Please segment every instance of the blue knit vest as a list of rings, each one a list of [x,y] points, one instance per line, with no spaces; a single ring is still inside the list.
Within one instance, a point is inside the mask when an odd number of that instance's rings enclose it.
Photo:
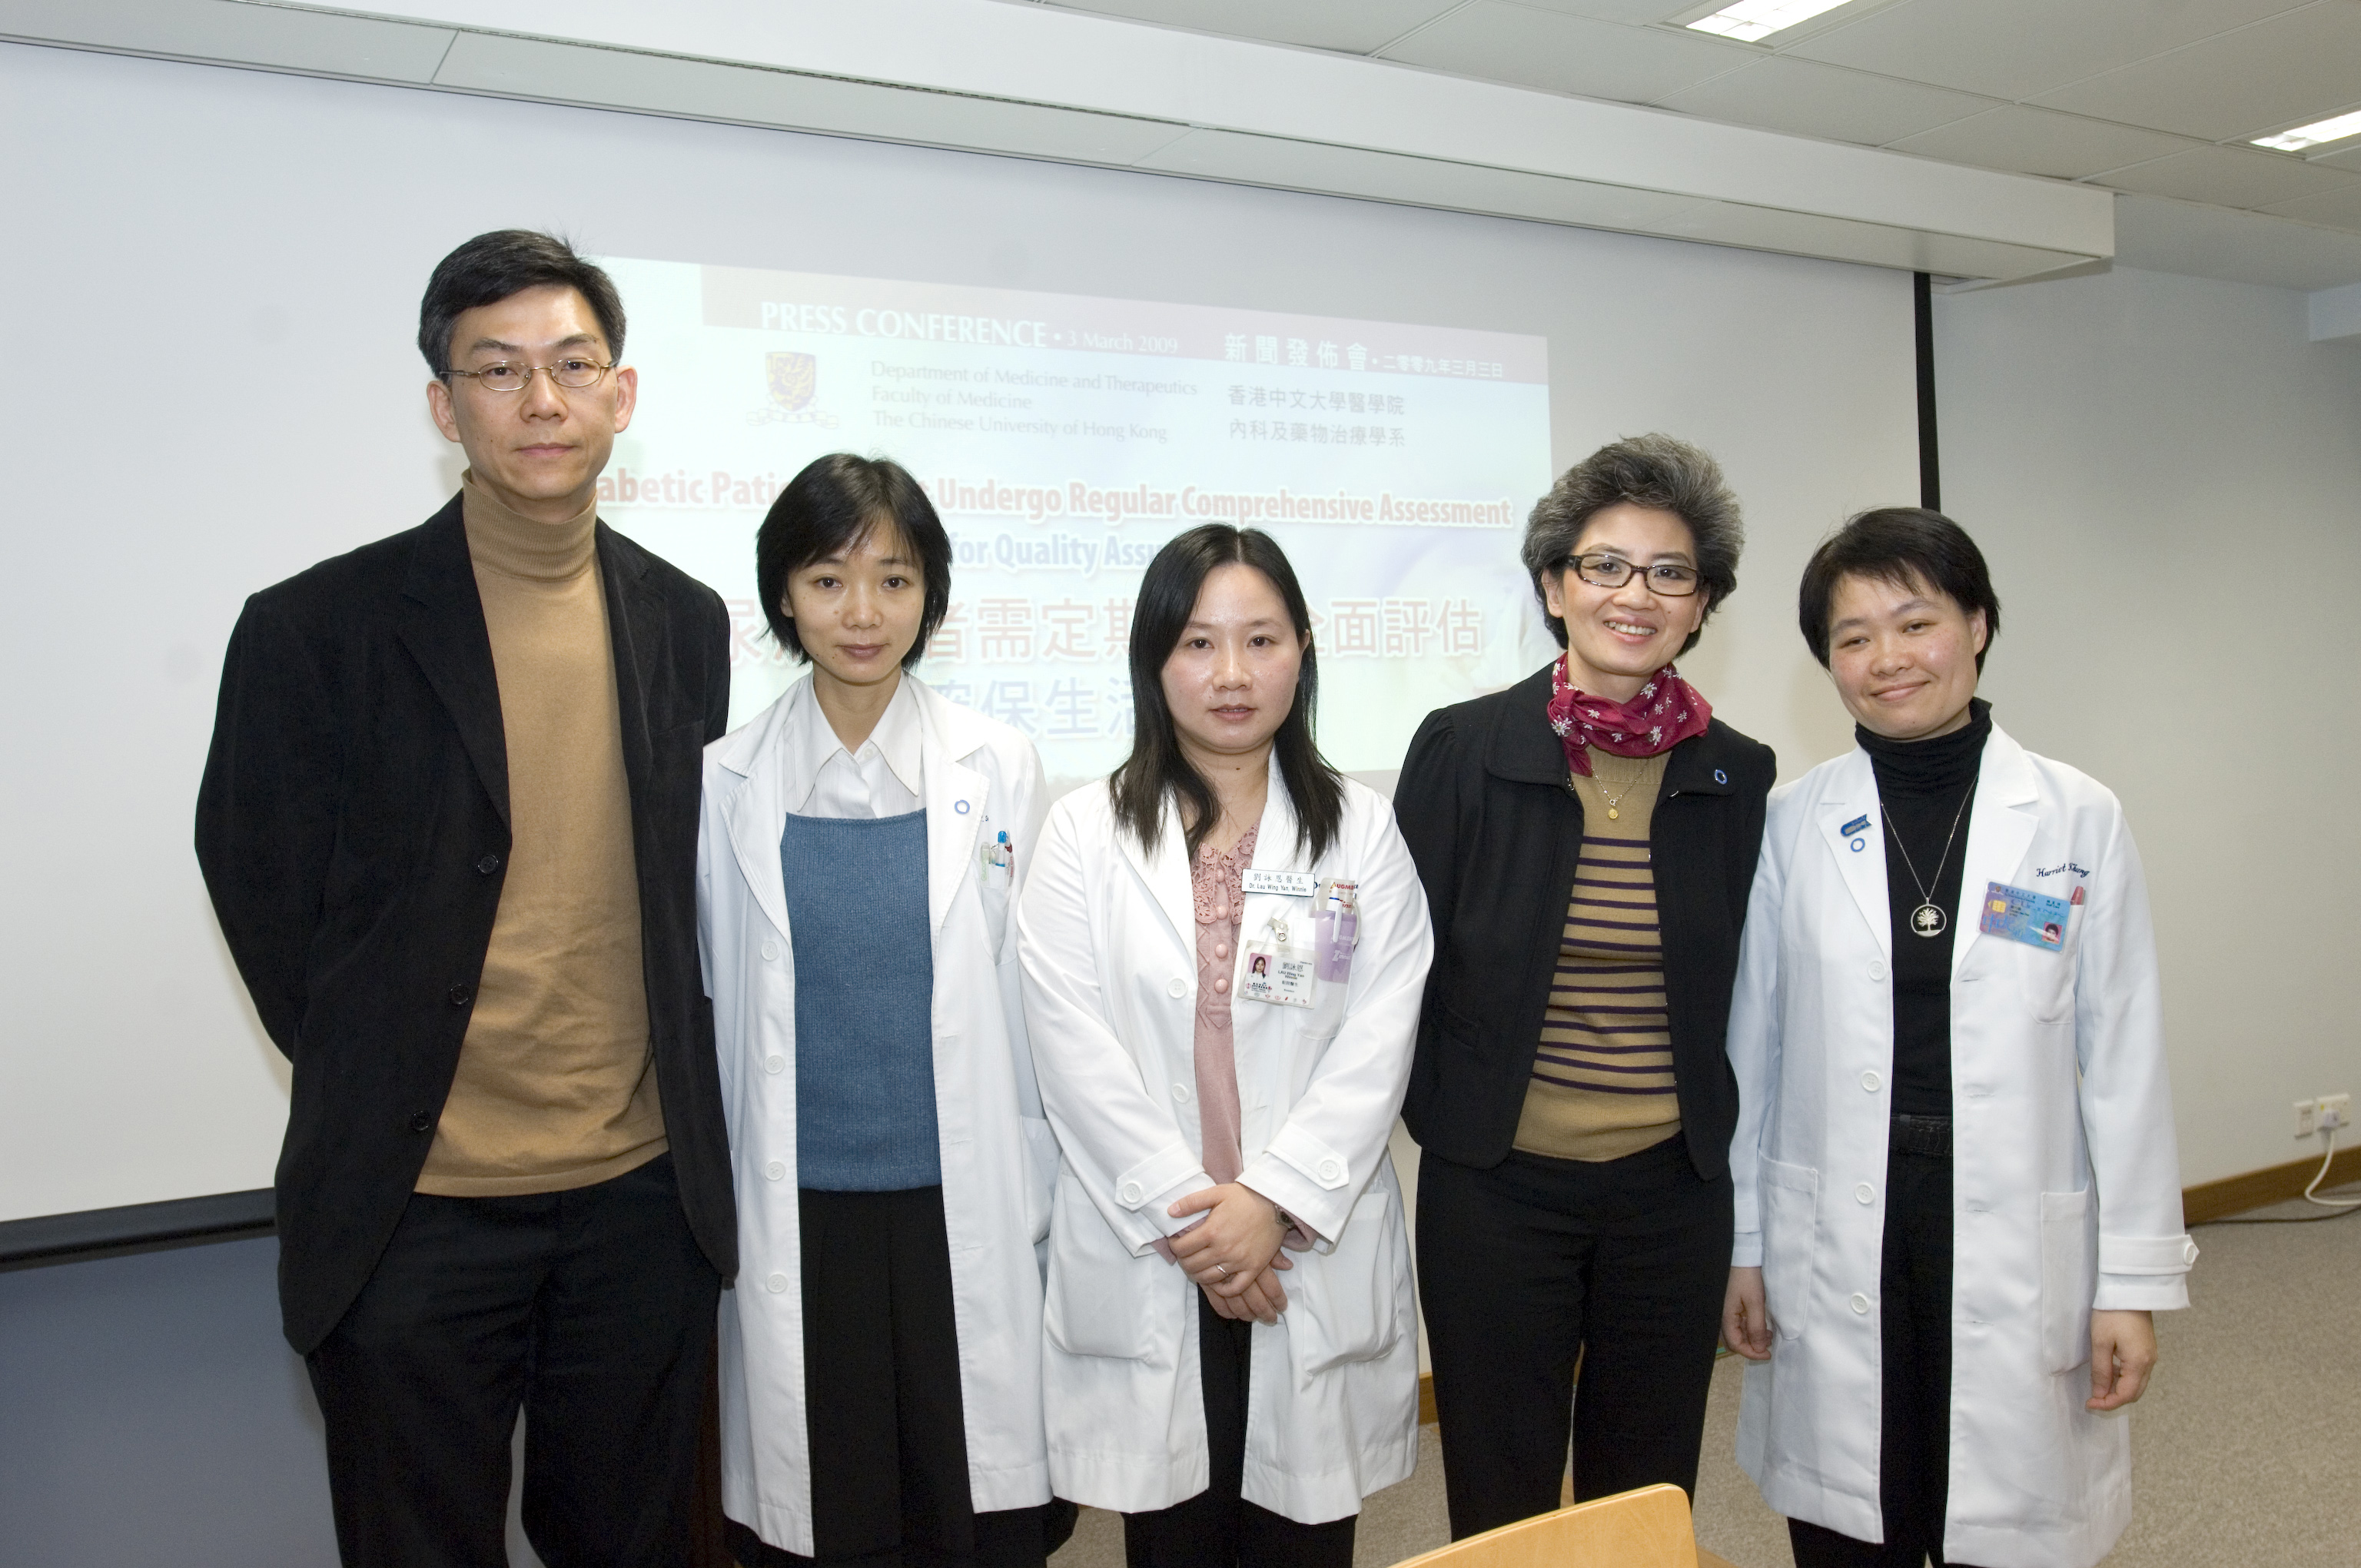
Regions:
[[[932,1053],[932,969],[925,811],[881,819],[786,817],[780,850],[795,965],[798,1186],[817,1190],[884,1191],[938,1186],[941,1180]]]

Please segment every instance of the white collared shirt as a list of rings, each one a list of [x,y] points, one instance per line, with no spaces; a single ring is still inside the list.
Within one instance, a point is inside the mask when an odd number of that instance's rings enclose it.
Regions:
[[[826,818],[881,818],[906,815],[921,809],[922,758],[920,718],[911,678],[905,673],[873,732],[856,751],[849,752],[833,730],[808,680],[796,687],[784,738],[811,782],[803,798],[785,803],[791,815]]]

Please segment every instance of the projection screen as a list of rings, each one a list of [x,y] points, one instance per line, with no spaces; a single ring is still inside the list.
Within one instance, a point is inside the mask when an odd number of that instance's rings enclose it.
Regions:
[[[420,522],[449,499],[462,463],[426,419],[416,304],[433,263],[471,234],[515,225],[559,230],[611,264],[631,318],[624,357],[642,370],[641,412],[609,466],[606,518],[735,601],[735,720],[794,678],[752,607],[752,532],[774,490],[814,454],[839,449],[895,456],[928,486],[959,543],[951,619],[920,673],[1033,733],[1052,775],[1071,785],[1104,772],[1124,748],[1123,617],[1148,554],[1202,517],[1251,519],[1285,543],[1321,620],[1323,744],[1338,764],[1384,785],[1425,710],[1515,680],[1554,651],[1515,558],[1524,514],[1555,472],[1616,435],[1666,429],[1715,452],[1748,510],[1740,589],[1681,666],[1729,721],[1776,747],[1790,774],[1842,747],[1848,730],[1792,626],[1795,576],[1812,542],[1850,509],[1916,497],[1909,278],[1874,269],[1298,193],[516,102],[0,44],[0,191],[15,242],[0,250],[13,356],[0,400],[9,441],[0,757],[0,1221],[266,1188],[286,1115],[288,1069],[257,1027],[214,926],[190,843],[223,646],[246,595],[329,556]]]

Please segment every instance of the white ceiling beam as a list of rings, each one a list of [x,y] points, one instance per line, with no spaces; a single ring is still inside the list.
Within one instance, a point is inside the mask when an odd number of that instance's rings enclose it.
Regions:
[[[0,37],[1155,171],[1644,233],[1972,278],[2025,277],[2113,254],[2112,197],[2068,184],[1424,71],[1383,61],[1164,28],[1072,11],[983,0],[578,0],[559,11],[538,0],[383,0],[368,13],[251,0],[0,0]]]
[[[2314,291],[2308,295],[2309,335],[2312,341],[2330,341],[2361,338],[2361,282],[2337,288]]]

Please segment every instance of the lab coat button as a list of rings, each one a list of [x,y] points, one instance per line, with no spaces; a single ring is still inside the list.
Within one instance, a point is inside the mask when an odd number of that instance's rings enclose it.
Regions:
[[[1875,1093],[1882,1088],[1882,1079],[1879,1073],[1872,1069],[1864,1071],[1861,1077],[1861,1083],[1865,1091]]]
[[[760,950],[762,958],[766,961],[774,961],[778,955],[778,948],[774,940],[766,939],[762,943]]]
[[[1175,999],[1181,998],[1187,994],[1187,983],[1183,979],[1176,977],[1170,981],[1167,987],[1168,995]]]
[[[2192,1265],[2198,1258],[2200,1250],[2193,1240],[2184,1240],[2182,1254],[2184,1263]]]
[[[1323,1181],[1331,1183],[1341,1182],[1344,1177],[1344,1168],[1341,1163],[1334,1159],[1325,1159],[1321,1162],[1318,1168],[1318,1175]]]
[[[768,1277],[766,1283],[768,1288],[772,1293],[778,1294],[784,1293],[788,1289],[789,1280],[783,1272],[774,1272]]]
[[[1871,1304],[1865,1294],[1854,1293],[1850,1299],[1851,1310],[1857,1314],[1865,1315],[1870,1311]]]
[[[1887,967],[1882,959],[1872,959],[1867,970],[1869,979],[1873,981],[1882,981],[1886,978]]]
[[[1864,1205],[1872,1204],[1874,1200],[1874,1190],[1869,1183],[1863,1182],[1856,1186],[1854,1192],[1857,1201]]]
[[[771,1055],[765,1059],[764,1068],[768,1073],[774,1075],[784,1072],[785,1065],[784,1058],[779,1055]]]
[[[1144,1201],[1145,1194],[1139,1183],[1134,1181],[1122,1184],[1117,1194],[1120,1201],[1128,1206],[1135,1206]]]
[[[765,1175],[768,1179],[775,1181],[784,1179],[785,1172],[785,1162],[774,1160],[768,1163],[765,1168]]]
[[[481,875],[489,875],[498,870],[501,862],[500,858],[497,853],[486,853],[476,864],[476,868]]]
[[[1191,1091],[1186,1084],[1176,1082],[1171,1087],[1172,1097],[1177,1102],[1186,1103],[1191,1099]]]

